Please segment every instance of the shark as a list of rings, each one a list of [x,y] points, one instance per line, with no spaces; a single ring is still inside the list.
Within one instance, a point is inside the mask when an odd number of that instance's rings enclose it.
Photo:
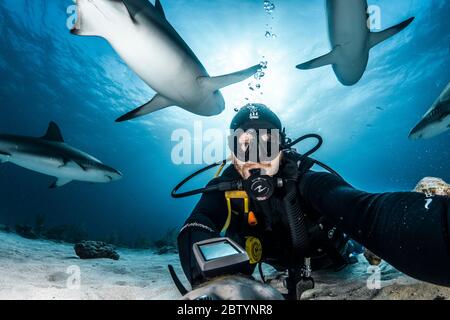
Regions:
[[[431,107],[426,113],[421,120],[412,130],[409,135],[410,140],[414,140],[427,139],[435,137],[445,132],[450,129],[450,81],[443,91]]]
[[[328,29],[329,39],[332,47],[332,51],[322,56],[296,66],[299,70],[307,70],[321,67],[331,65],[338,80],[345,86],[351,86],[356,84],[363,76],[366,70],[369,59],[369,53],[372,48],[403,30],[414,20],[414,16],[394,26],[379,32],[371,32],[368,26],[368,8],[367,1],[363,0],[326,0],[326,8],[328,20]]]
[[[9,162],[21,167],[43,174],[55,177],[56,179],[50,186],[51,189],[64,186],[74,180],[93,183],[107,183],[121,179],[122,175],[119,171],[104,164],[99,160],[86,153],[76,149],[65,143],[61,131],[55,122],[50,122],[46,133],[41,137],[34,137],[4,134],[0,134],[0,163]]]
[[[160,0],[156,0],[154,5],[147,0],[76,0],[77,8],[77,20],[70,33],[81,36],[96,36],[105,39],[132,70],[148,85],[157,93],[148,102],[118,118],[117,122],[127,121],[172,106],[177,106],[194,114],[208,117],[220,114],[225,108],[225,102],[220,89],[242,81],[256,74],[261,67],[260,63],[249,68],[226,75],[211,77],[195,54],[170,23],[167,18]]]

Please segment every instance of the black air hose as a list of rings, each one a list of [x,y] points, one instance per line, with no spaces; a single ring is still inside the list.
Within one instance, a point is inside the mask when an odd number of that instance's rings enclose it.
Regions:
[[[301,262],[305,255],[308,251],[309,245],[309,239],[306,224],[305,218],[301,210],[300,204],[298,198],[298,194],[296,191],[296,186],[294,181],[287,181],[286,184],[287,193],[283,200],[285,211],[287,217],[288,227],[290,232],[292,244],[292,249],[293,255],[292,260],[293,264]]]

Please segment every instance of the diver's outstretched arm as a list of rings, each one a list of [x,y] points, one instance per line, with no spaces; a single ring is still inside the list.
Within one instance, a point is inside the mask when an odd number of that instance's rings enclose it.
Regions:
[[[299,186],[300,191],[305,202],[335,224],[338,228],[385,260],[399,270],[417,279],[439,285],[450,286],[450,248],[449,225],[450,211],[449,198],[441,196],[428,197],[424,194],[412,192],[405,192],[378,194],[371,194],[357,190],[337,176],[328,173],[308,172],[303,176]]]

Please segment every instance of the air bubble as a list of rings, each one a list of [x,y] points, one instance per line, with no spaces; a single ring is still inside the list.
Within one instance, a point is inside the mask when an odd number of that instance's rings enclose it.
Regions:
[[[274,4],[271,2],[267,0],[265,0],[264,3],[264,8],[266,12],[266,13],[271,14],[275,9],[275,4]]]

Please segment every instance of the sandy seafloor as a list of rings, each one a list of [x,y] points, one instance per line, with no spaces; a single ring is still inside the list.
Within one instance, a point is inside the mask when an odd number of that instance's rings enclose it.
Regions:
[[[102,299],[127,300],[177,299],[181,297],[174,285],[167,270],[167,265],[172,264],[179,275],[183,275],[176,254],[157,255],[150,250],[139,250],[117,249],[121,260],[115,261],[107,259],[81,260],[74,254],[73,245],[41,240],[29,240],[12,233],[0,233],[0,299]],[[314,275],[316,283],[315,289],[303,293],[303,299],[450,299],[450,288],[439,287],[414,280],[397,271],[384,262],[381,266],[381,289],[370,290],[367,286],[367,280],[369,276],[367,272],[368,264],[361,255],[359,264],[351,266],[340,272],[319,272]],[[74,279],[80,279],[80,285],[72,281]],[[76,278],[78,269],[81,277]],[[183,276],[182,281],[187,284]]]

